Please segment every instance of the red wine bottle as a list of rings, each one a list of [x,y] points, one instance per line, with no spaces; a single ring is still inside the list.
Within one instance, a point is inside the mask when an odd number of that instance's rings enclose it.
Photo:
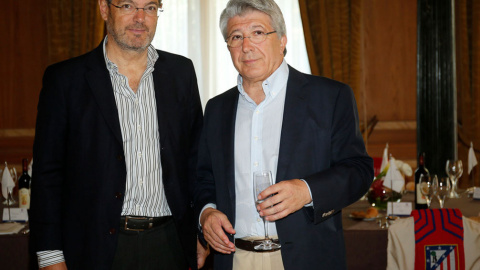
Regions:
[[[23,172],[18,181],[19,195],[19,207],[29,209],[30,207],[30,190],[31,178],[28,173],[28,160],[23,158],[22,162],[23,168]]]
[[[423,175],[429,177],[429,172],[427,168],[425,166],[425,153],[423,153],[419,155],[418,162],[418,167],[415,172],[415,209],[426,209],[428,208],[426,199],[425,198],[420,189],[420,176]]]

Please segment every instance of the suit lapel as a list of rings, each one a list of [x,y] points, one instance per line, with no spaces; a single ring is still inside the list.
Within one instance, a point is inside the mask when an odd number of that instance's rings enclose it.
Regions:
[[[239,93],[236,86],[227,92],[227,96],[226,100],[222,104],[224,109],[221,111],[226,112],[222,115],[220,127],[224,127],[222,139],[222,146],[224,165],[226,175],[225,179],[229,182],[227,183],[229,195],[231,199],[231,208],[234,212],[233,217],[235,216],[235,184],[234,153],[235,149],[234,145],[235,137],[235,131],[236,115],[238,103]]]
[[[154,66],[154,70],[152,74],[154,83],[156,104],[157,108],[157,117],[160,136],[160,143],[161,147],[166,146],[166,141],[168,137],[169,131],[169,124],[168,111],[172,112],[175,110],[168,109],[173,106],[177,106],[178,99],[177,94],[174,83],[165,71],[169,68],[164,66],[165,58],[159,53],[159,57],[156,62]]]
[[[298,138],[303,130],[303,126],[307,117],[307,106],[305,106],[305,101],[307,93],[304,86],[307,82],[303,74],[289,66],[289,76],[287,85],[282,127],[281,134],[279,154],[277,169],[276,183],[277,182],[285,179],[289,165],[297,144],[298,144]]]
[[[87,65],[88,65],[90,69],[85,76],[94,97],[98,105],[100,111],[105,119],[107,125],[109,126],[118,142],[122,144],[123,142],[116,103],[115,101],[114,92],[109,73],[106,67],[103,52],[103,42],[90,54],[90,58]]]

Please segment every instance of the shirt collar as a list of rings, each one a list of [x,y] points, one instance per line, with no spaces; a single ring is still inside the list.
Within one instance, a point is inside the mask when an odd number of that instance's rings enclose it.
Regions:
[[[286,86],[288,79],[289,72],[288,65],[284,59],[281,64],[266,80],[262,82],[262,87],[264,91],[266,97],[272,96],[276,96],[279,92],[286,88]],[[242,96],[249,99],[248,95],[245,91],[243,87],[243,79],[240,73],[237,77],[237,88]]]

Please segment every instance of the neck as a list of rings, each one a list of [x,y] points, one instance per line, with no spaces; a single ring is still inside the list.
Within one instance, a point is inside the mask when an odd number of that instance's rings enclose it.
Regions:
[[[244,90],[248,95],[257,105],[261,103],[265,98],[265,94],[262,85],[262,81],[254,82],[249,82],[248,80],[244,80],[242,85],[244,89]]]

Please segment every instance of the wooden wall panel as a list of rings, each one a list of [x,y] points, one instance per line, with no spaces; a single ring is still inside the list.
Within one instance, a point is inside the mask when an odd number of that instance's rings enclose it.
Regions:
[[[362,51],[363,57],[363,68],[366,114],[368,119],[375,115],[379,121],[367,141],[367,151],[372,156],[381,157],[386,143],[389,143],[389,151],[395,158],[407,161],[414,169],[416,165],[416,69],[417,15],[417,0],[364,0],[362,9],[363,45]]]
[[[417,0],[365,0],[362,19],[364,31],[363,36],[364,69],[367,112],[368,117],[375,115],[381,121],[404,121],[416,119],[416,42]]]
[[[20,164],[22,157],[31,158],[32,154],[31,148],[33,143],[33,132],[36,116],[36,111],[43,73],[47,63],[47,44],[46,11],[45,5],[37,1],[29,0],[22,1],[3,1],[4,8],[0,10],[0,16],[2,20],[2,24],[6,29],[3,39],[0,43],[0,54],[2,61],[0,68],[0,81],[2,82],[0,92],[0,162],[6,161]],[[18,130],[19,132],[8,132],[12,130]]]

